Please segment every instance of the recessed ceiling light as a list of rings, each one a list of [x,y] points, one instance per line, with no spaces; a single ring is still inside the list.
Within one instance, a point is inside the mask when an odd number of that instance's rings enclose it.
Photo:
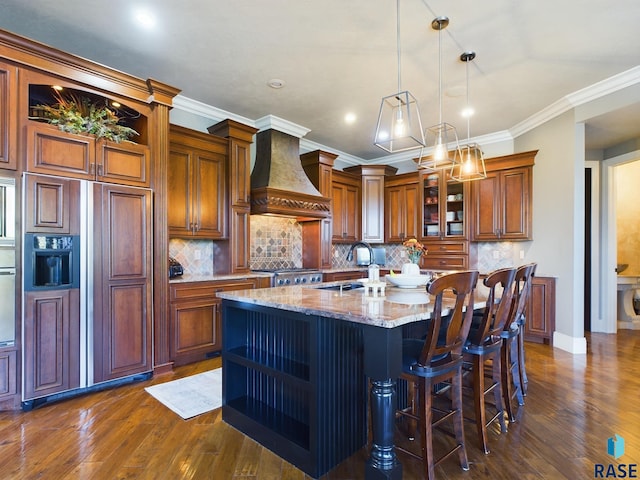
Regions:
[[[269,80],[267,83],[271,88],[278,89],[282,88],[286,85],[285,84],[284,80],[274,78],[274,79]]]
[[[137,9],[134,14],[134,18],[137,23],[144,28],[149,29],[153,28],[156,24],[156,19],[154,15],[150,11],[143,9]]]
[[[354,113],[350,112],[346,114],[344,118],[345,123],[350,124],[354,124],[357,118],[357,117]]]
[[[473,108],[474,107],[468,106],[464,108],[461,113],[462,117],[467,118],[468,118],[474,115],[475,112]]]

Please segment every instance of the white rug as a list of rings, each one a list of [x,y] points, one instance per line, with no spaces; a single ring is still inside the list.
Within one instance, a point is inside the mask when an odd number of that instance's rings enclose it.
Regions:
[[[213,370],[172,381],[144,388],[148,393],[184,419],[188,419],[206,412],[222,407],[222,368]]]

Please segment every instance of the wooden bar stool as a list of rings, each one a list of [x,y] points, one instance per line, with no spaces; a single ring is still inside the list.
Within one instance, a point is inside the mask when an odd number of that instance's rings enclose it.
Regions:
[[[507,431],[502,403],[501,356],[502,340],[501,335],[508,319],[511,308],[511,302],[514,291],[514,281],[516,268],[496,270],[483,280],[483,284],[489,289],[486,306],[478,322],[473,321],[467,341],[463,349],[464,361],[463,369],[468,373],[472,374],[472,393],[474,404],[475,416],[472,420],[476,425],[480,445],[486,455],[490,452],[487,443],[487,427],[497,419],[500,424],[502,433]],[[487,421],[487,405],[484,398],[493,391],[494,401],[495,413]],[[490,360],[490,371],[487,373],[486,364]],[[490,379],[490,384],[486,386],[486,379]]]
[[[519,323],[529,296],[532,275],[536,264],[527,264],[518,268],[515,275],[514,289],[509,316],[502,333],[501,365],[502,375],[502,390],[509,421],[514,422],[516,420],[512,403],[513,398],[516,397],[519,405],[524,405],[523,377],[520,372],[519,357],[517,349],[519,335],[524,335],[523,328]],[[516,350],[512,350],[515,342]]]
[[[421,455],[396,445],[396,449],[423,461],[425,478],[431,480],[435,478],[435,466],[457,450],[461,467],[464,471],[469,469],[465,444],[462,405],[462,366],[463,362],[462,349],[467,337],[472,320],[475,288],[478,276],[478,271],[468,271],[449,274],[435,280],[427,287],[427,291],[434,297],[434,309],[425,340],[417,339],[407,339],[403,341],[403,373],[400,378],[406,380],[411,387],[411,408],[397,411],[397,416],[406,416],[418,423],[421,440]],[[455,438],[456,445],[436,460],[433,449],[433,429],[440,426],[445,420],[452,420],[454,432],[442,430]],[[434,387],[445,381],[450,382],[449,392],[451,399],[451,407],[445,410],[432,408]],[[439,335],[443,318],[443,297],[446,291],[455,298],[455,305],[448,312],[444,335]]]

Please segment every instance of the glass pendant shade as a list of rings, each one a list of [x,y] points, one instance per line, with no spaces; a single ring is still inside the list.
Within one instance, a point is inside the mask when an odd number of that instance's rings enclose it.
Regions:
[[[451,169],[461,156],[456,129],[451,125],[447,123],[441,123],[426,129],[425,143],[431,150],[431,154],[425,154],[426,148],[422,150],[417,167],[418,169],[433,170]]]
[[[453,180],[461,182],[482,179],[486,178],[486,171],[483,153],[479,145],[474,142],[469,144],[463,145],[456,151],[460,152],[460,158],[455,161],[451,172],[451,176]]]
[[[404,91],[383,98],[381,104],[375,135],[375,144],[388,152],[398,152],[423,147],[425,144],[417,101],[410,92]]]

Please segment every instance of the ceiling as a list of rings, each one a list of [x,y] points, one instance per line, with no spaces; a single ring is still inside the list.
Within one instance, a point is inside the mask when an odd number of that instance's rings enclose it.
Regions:
[[[153,78],[182,89],[181,96],[254,120],[271,114],[311,130],[304,138],[366,161],[385,157],[386,152],[372,144],[381,98],[408,89],[418,100],[424,128],[438,122],[438,32],[431,28],[431,21],[442,14],[451,18],[448,28],[442,31],[443,120],[456,126],[461,139],[466,138],[466,120],[459,115],[466,102],[465,64],[458,59],[463,51],[472,50],[478,53],[469,70],[470,100],[476,112],[471,121],[471,138],[508,131],[578,91],[639,66],[638,29],[640,1],[622,0],[613,3],[596,0],[540,0],[533,2],[506,0],[400,0],[401,84],[399,90],[395,0],[270,0],[190,0],[186,1],[84,0],[2,0],[1,28],[143,78]],[[635,98],[612,111],[586,120],[587,148],[600,150],[640,136],[640,98]],[[132,20],[135,7],[152,6],[156,27],[145,30]],[[273,89],[266,84],[273,78],[285,81],[283,89]],[[353,112],[358,119],[349,126],[343,121],[346,113]]]

